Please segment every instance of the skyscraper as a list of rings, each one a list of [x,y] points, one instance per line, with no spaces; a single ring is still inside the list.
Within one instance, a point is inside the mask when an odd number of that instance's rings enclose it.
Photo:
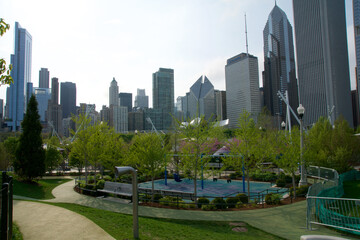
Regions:
[[[345,9],[345,4],[344,0],[293,0],[294,21],[297,53],[298,77],[300,96],[299,102],[305,107],[304,122],[305,125],[309,125],[318,121],[319,117],[324,116],[329,118],[333,125],[335,120],[342,115],[352,127],[352,118],[349,69],[346,26]]]
[[[128,112],[131,112],[132,110],[132,93],[128,93],[120,92],[119,94],[119,98],[120,106],[124,106],[128,108]]]
[[[7,123],[12,129],[12,131],[17,131],[21,125],[26,109],[27,89],[27,83],[31,81],[32,53],[32,37],[26,29],[22,28],[18,22],[15,22],[15,45],[14,54],[11,55],[11,63],[13,67],[11,73],[14,83],[10,85],[9,90],[9,101],[7,104],[9,108],[9,119]]]
[[[226,94],[227,116],[229,120],[229,128],[236,128],[240,114],[246,111],[250,113],[252,117],[256,120],[258,115],[261,111],[258,69],[258,61],[257,57],[244,53],[242,53],[227,60],[227,64],[225,67],[226,89]]]
[[[49,88],[34,88],[33,91],[34,94],[38,103],[38,112],[40,116],[40,121],[45,122],[46,120],[46,112],[48,109],[49,100],[51,100],[51,89]]]
[[[41,68],[39,72],[39,88],[49,88],[49,72],[47,68]]]
[[[60,105],[62,106],[63,112],[63,118],[66,118],[71,117],[72,113],[74,116],[76,113],[76,84],[71,82],[63,82],[65,83],[61,83],[60,98]]]
[[[275,4],[275,6],[269,15],[268,20],[263,31],[264,47],[264,72],[263,76],[264,98],[264,104],[273,116],[280,115],[283,121],[285,121],[286,115],[286,105],[277,95],[278,90],[285,95],[287,89],[290,105],[295,112],[299,104],[298,101],[298,90],[295,72],[295,61],[292,28],[285,13]]]
[[[162,111],[162,128],[158,129],[167,130],[171,126],[172,122],[172,116],[174,113],[174,69],[159,68],[159,71],[153,73],[153,107],[155,112]]]
[[[137,89],[137,95],[135,97],[135,104],[134,104],[136,108],[143,108],[141,109],[147,108],[149,107],[148,100],[148,96],[145,95],[145,89]]]
[[[190,93],[187,100],[188,106],[187,112],[188,112],[191,119],[198,117],[204,116],[208,121],[211,117],[215,117],[215,102],[214,87],[206,76],[202,76],[190,87]]]
[[[59,94],[59,87],[58,78],[53,77],[55,78],[52,78],[51,93],[51,98],[49,102],[48,103],[47,116],[47,120],[50,124],[50,128],[49,131],[53,130],[51,127],[53,126],[54,130],[58,133],[58,135],[62,136],[63,135],[62,116],[62,109],[61,105],[58,104],[59,102],[58,98]]]
[[[117,84],[117,82],[114,77],[110,85],[109,90],[109,107],[111,107],[111,105],[117,106],[119,105],[119,101],[118,97],[119,93],[119,88]]]
[[[356,68],[357,88],[357,92],[358,106],[360,106],[360,88],[359,90],[360,84],[360,0],[353,0],[353,9],[354,29],[355,42],[356,60]],[[358,109],[357,112],[357,118],[360,110],[360,109]],[[357,120],[359,120],[358,117]]]

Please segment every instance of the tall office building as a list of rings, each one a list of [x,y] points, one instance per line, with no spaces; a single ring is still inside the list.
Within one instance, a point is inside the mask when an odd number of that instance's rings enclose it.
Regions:
[[[4,114],[4,110],[3,99],[0,99],[0,121],[2,124],[2,120],[4,116],[3,112]]]
[[[148,96],[145,95],[145,89],[137,89],[137,95],[135,97],[135,104],[134,104],[136,108],[140,108],[142,109],[147,108],[149,107],[148,100]]]
[[[156,112],[162,111],[162,126],[159,130],[166,130],[170,128],[172,123],[172,116],[174,113],[174,70],[172,69],[159,68],[159,71],[153,73],[153,107]]]
[[[216,120],[219,121],[227,119],[226,104],[226,91],[215,90],[215,106]]]
[[[244,53],[242,53],[227,60],[227,64],[225,68],[226,88],[226,94],[227,116],[229,120],[229,128],[236,128],[238,124],[238,120],[241,114],[245,111],[249,112],[256,121],[258,115],[261,111],[260,94],[259,87],[258,61],[257,57]]]
[[[73,115],[71,114],[76,115],[76,84],[71,82],[63,82],[61,83],[60,96],[60,105],[62,106],[63,112],[63,118],[67,118],[72,116]]]
[[[11,55],[11,63],[13,67],[11,73],[14,83],[10,85],[7,98],[8,102],[7,103],[9,110],[9,118],[7,124],[14,131],[19,130],[22,121],[26,110],[27,88],[27,83],[31,81],[32,53],[32,37],[26,29],[22,28],[18,22],[15,22],[15,45],[14,54]]]
[[[63,134],[62,115],[62,108],[59,104],[58,95],[59,97],[59,87],[58,78],[52,78],[51,93],[51,98],[48,102],[47,116],[47,120],[50,124],[49,125],[49,131],[55,130],[58,134],[60,136],[64,135]]]
[[[269,15],[268,20],[263,31],[264,47],[264,71],[263,76],[264,98],[264,104],[273,116],[278,115],[282,117],[281,121],[285,121],[286,117],[286,113],[287,105],[277,96],[278,90],[285,95],[285,91],[288,91],[289,102],[291,107],[295,112],[299,104],[298,101],[298,92],[297,81],[295,73],[295,60],[292,27],[289,22],[285,13],[275,4],[275,6]],[[294,119],[290,122],[295,123]]]
[[[36,99],[38,103],[38,112],[40,116],[40,121],[42,122],[46,122],[46,112],[48,109],[49,100],[51,100],[51,89],[49,88],[34,88],[33,90],[33,94],[34,94]]]
[[[118,97],[119,93],[119,88],[117,84],[117,82],[114,77],[110,85],[109,90],[109,108],[112,105],[117,106],[119,105],[119,101]]]
[[[354,29],[355,44],[356,58],[356,71],[357,87],[356,85],[357,91],[357,97],[358,103],[357,105],[358,107],[356,112],[357,122],[359,122],[359,117],[360,108],[359,110],[360,104],[360,88],[359,90],[360,84],[360,0],[353,0],[353,9]]]
[[[124,106],[128,108],[128,112],[131,112],[132,110],[132,93],[128,93],[120,92],[119,95],[119,100],[120,106]]]
[[[214,87],[206,76],[202,76],[191,86],[187,101],[188,105],[187,106],[187,111],[191,119],[204,116],[208,121],[211,117],[215,118],[215,102]]]
[[[119,133],[124,133],[128,131],[128,108],[123,106],[113,106],[115,105],[111,106],[111,110],[113,111],[113,126],[116,132]]]
[[[48,69],[46,68],[41,68],[39,71],[39,88],[49,88],[49,79],[50,75]]]
[[[294,21],[295,29],[297,56],[298,76],[300,95],[299,102],[305,107],[304,122],[305,125],[310,125],[318,121],[319,117],[324,116],[330,118],[332,125],[336,119],[342,116],[353,126],[351,104],[349,68],[346,25],[345,8],[345,4],[344,0],[293,0]]]

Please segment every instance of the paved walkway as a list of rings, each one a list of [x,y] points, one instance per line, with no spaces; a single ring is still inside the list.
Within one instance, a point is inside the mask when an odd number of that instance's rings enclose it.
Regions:
[[[139,206],[139,215],[144,216],[160,218],[185,219],[192,220],[236,221],[243,221],[253,226],[286,239],[300,239],[300,235],[325,235],[340,236],[342,234],[317,225],[315,231],[309,231],[305,228],[306,210],[306,201],[279,207],[263,209],[242,211],[226,211],[222,212],[200,211],[181,210],[145,207]],[[90,197],[76,193],[73,189],[74,185],[74,181],[70,181],[59,186],[52,191],[55,198],[44,202],[55,202],[74,203],[86,206],[128,214],[132,214],[132,205],[127,203],[123,203],[116,201],[111,201],[99,198]],[[42,208],[41,204],[37,204],[35,209]],[[22,232],[23,230],[22,224],[15,219],[19,224]],[[66,212],[66,218],[69,218]],[[75,239],[83,239],[81,238],[72,238]],[[15,204],[15,212],[17,207]],[[46,213],[51,214],[51,211]],[[28,216],[21,216],[25,218]]]

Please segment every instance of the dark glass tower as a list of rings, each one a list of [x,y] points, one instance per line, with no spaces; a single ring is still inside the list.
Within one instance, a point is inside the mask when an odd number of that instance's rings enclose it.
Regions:
[[[22,28],[18,22],[15,22],[15,44],[14,54],[11,55],[11,63],[13,67],[11,73],[14,83],[10,85],[8,94],[10,94],[7,104],[9,108],[9,120],[7,124],[12,128],[12,131],[17,131],[20,127],[26,110],[27,88],[27,83],[31,82],[32,53],[32,36],[28,33],[26,29]]]
[[[124,106],[128,108],[128,112],[131,112],[132,110],[132,93],[130,93],[120,92],[119,95],[120,102],[120,106]]]
[[[169,129],[172,123],[172,116],[174,113],[174,70],[170,69],[160,68],[157,72],[153,73],[153,106],[154,110],[162,111],[162,123],[163,121],[162,128],[164,130]]]
[[[71,82],[63,82],[65,83],[61,83],[60,100],[60,104],[62,107],[63,112],[63,116],[61,117],[66,118],[71,117],[72,114],[76,115],[76,84]]]
[[[286,114],[286,104],[277,96],[277,92],[280,91],[285,95],[285,91],[288,90],[289,102],[291,107],[295,111],[299,104],[298,101],[298,90],[295,72],[295,61],[292,28],[285,13],[276,4],[269,16],[265,27],[263,31],[264,47],[264,76],[263,80],[264,94],[264,104],[273,116],[280,115],[285,122]],[[296,123],[293,119],[291,122]]]
[[[324,116],[329,118],[333,125],[336,118],[343,116],[351,126],[353,125],[351,103],[349,69],[347,39],[346,25],[345,6],[344,0],[293,0],[294,21],[296,41],[297,55],[298,73],[300,97],[299,102],[305,107],[304,121],[305,125],[310,125],[318,121],[319,117]]]

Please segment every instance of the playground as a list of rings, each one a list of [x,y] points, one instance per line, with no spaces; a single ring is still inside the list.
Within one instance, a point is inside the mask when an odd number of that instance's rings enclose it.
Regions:
[[[202,180],[197,180],[197,195],[205,197],[226,197],[235,196],[236,194],[244,192],[247,193],[247,183],[242,181],[234,180],[230,181],[222,179],[217,179],[216,181],[206,179]],[[192,179],[181,179],[181,181],[177,181],[174,179],[162,179],[154,181],[154,188],[159,190],[178,191],[189,193],[194,192],[194,183]],[[266,191],[273,191],[280,190],[280,188],[273,187],[273,184],[268,182],[250,182],[250,189],[251,193],[256,194]],[[147,182],[141,183],[139,185],[140,188],[147,188],[151,189],[152,183],[151,181]]]

